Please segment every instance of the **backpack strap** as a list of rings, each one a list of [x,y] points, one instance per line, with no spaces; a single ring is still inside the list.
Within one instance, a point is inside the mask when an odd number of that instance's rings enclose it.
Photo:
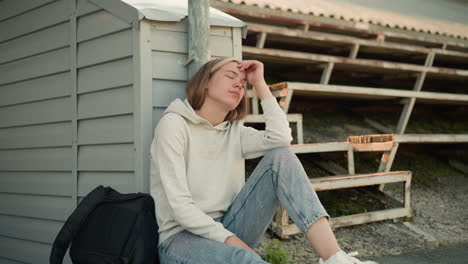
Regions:
[[[83,199],[78,206],[68,218],[62,227],[54,241],[51,252],[50,257],[50,264],[62,264],[64,256],[73,239],[78,232],[80,228],[84,221],[87,217],[96,207],[99,204],[106,199],[106,197],[111,189],[110,187],[104,187],[100,185],[87,195]]]

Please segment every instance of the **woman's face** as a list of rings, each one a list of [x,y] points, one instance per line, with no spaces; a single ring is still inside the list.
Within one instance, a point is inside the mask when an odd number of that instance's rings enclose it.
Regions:
[[[215,72],[211,78],[208,83],[208,91],[207,96],[205,100],[213,101],[221,105],[226,106],[226,110],[230,111],[234,109],[238,106],[242,99],[245,94],[245,90],[247,82],[246,77],[245,71],[240,72],[238,69],[238,62],[229,62],[221,67],[218,71]]]

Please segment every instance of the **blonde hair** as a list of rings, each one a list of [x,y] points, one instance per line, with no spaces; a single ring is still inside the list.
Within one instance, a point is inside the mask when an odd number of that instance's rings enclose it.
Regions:
[[[223,58],[213,59],[204,64],[196,73],[187,83],[186,88],[187,98],[193,109],[196,110],[200,109],[205,101],[206,96],[207,92],[208,83],[211,78],[221,67],[230,62],[235,62],[240,63],[240,61],[231,57]],[[249,107],[247,97],[245,93],[238,106],[234,109],[229,112],[226,117],[224,121],[231,121],[243,119],[247,114]]]

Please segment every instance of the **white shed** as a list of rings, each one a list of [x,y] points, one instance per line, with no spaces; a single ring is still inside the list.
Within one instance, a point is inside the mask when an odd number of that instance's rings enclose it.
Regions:
[[[147,1],[143,4],[137,4],[133,1],[105,0],[0,0],[0,263],[47,263],[52,242],[63,223],[83,196],[100,184],[113,187],[120,192],[149,192],[149,150],[155,126],[167,106],[174,98],[185,98],[185,83],[188,77],[186,65],[187,59],[187,4],[163,4],[170,1]],[[241,59],[241,36],[246,27],[243,22],[212,8],[211,13],[211,53],[213,57],[233,56]]]

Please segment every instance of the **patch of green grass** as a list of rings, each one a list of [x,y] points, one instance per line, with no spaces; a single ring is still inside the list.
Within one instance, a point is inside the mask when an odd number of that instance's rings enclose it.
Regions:
[[[267,251],[266,258],[265,256],[266,261],[272,264],[292,264],[289,259],[289,253],[286,252],[281,246],[281,242],[277,239],[273,239],[272,242],[267,245],[265,249]]]
[[[406,217],[402,217],[398,219],[399,223],[408,222],[412,222],[414,221],[413,217],[409,217],[405,216]]]

